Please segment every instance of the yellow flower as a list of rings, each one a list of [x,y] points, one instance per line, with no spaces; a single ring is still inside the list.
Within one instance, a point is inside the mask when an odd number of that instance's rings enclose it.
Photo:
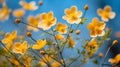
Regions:
[[[63,16],[63,19],[67,21],[68,23],[73,24],[75,23],[78,24],[81,22],[81,18],[80,18],[82,15],[82,11],[78,11],[77,7],[75,6],[73,6],[69,9],[65,9],[64,14],[65,12],[65,16]]]
[[[13,11],[13,15],[14,17],[19,18],[23,17],[23,16],[25,13],[26,12],[22,9],[17,9]]]
[[[91,40],[91,41],[87,43],[86,48],[86,49],[88,52],[91,57],[94,53],[96,53],[99,47],[96,40],[94,39]]]
[[[10,34],[11,33],[7,33],[6,32],[5,37],[2,41],[6,46],[9,50],[10,49],[12,48],[13,41],[14,42],[17,37],[17,31],[15,30]]]
[[[112,64],[118,64],[120,61],[120,54],[117,54],[114,58],[110,58],[108,61]]]
[[[101,21],[100,22],[98,18],[93,18],[91,23],[88,24],[88,28],[90,31],[90,35],[91,37],[102,36],[106,33],[104,31],[105,25],[105,23]]]
[[[40,17],[39,16],[33,17],[35,16],[29,16],[28,19],[28,23],[29,25],[27,27],[28,30],[37,31],[38,31],[37,26],[38,28],[38,24],[40,20]],[[30,25],[32,26],[29,26]]]
[[[22,43],[18,42],[14,44],[13,49],[13,51],[14,53],[23,54],[27,51],[28,46],[27,45],[27,41],[25,41]]]
[[[54,16],[52,11],[51,11],[47,13],[43,13],[39,16],[41,16],[41,21],[38,25],[38,27],[43,29],[44,30],[48,30],[49,29],[56,24],[56,18]]]
[[[0,10],[0,21],[3,21],[8,20],[10,12],[12,11],[9,9],[8,8],[6,5],[6,3],[4,3],[3,2],[2,7]]]
[[[57,31],[61,34],[66,34],[67,32],[67,25],[66,24],[58,23],[56,27],[56,31]]]
[[[32,48],[38,50],[43,48],[46,44],[47,43],[46,40],[38,40],[36,43],[36,45],[33,45]]]
[[[55,36],[57,40],[64,40],[64,36],[60,34],[59,34]]]
[[[52,62],[51,66],[54,67],[61,67],[60,63],[59,63],[55,61],[53,62]]]
[[[115,12],[112,12],[112,8],[109,6],[105,6],[104,9],[98,9],[97,12],[99,16],[100,16],[102,20],[107,22],[108,21],[110,20],[108,19],[113,19],[115,16]]]
[[[39,7],[35,5],[37,4],[33,1],[32,1],[29,3],[28,3],[24,1],[20,1],[20,3],[19,3],[24,9],[29,10],[37,10],[38,8]]]
[[[68,43],[69,47],[74,48],[76,43],[70,36],[68,39]]]

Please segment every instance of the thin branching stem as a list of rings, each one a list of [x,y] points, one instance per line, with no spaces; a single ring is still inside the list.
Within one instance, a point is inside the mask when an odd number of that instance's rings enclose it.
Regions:
[[[46,59],[46,57],[44,57],[45,58],[45,60],[37,53],[31,48],[32,51],[34,54],[37,55],[43,62],[47,64],[48,67],[51,67],[48,60]],[[34,42],[38,42],[33,37],[30,37]],[[46,60],[46,61],[45,61]]]
[[[45,31],[38,27],[36,27],[32,25],[28,24],[24,22],[20,22],[23,24],[36,28],[43,32],[46,32],[44,33],[54,36],[52,34],[46,31]]]
[[[9,50],[5,45],[4,47],[4,43],[3,45],[2,41],[0,41],[1,45],[12,55],[13,55],[16,60],[23,66],[26,67],[23,63],[19,61],[19,59],[15,56],[17,55],[15,55],[10,51]]]
[[[72,25],[70,25],[70,28],[69,28],[67,36],[65,42],[63,43],[63,47],[61,51],[62,53],[65,47],[66,42],[67,44],[67,39],[69,38],[71,27],[72,29]]]
[[[69,67],[76,61],[80,58],[80,54],[79,56],[75,58],[76,59],[72,61],[68,66]]]
[[[63,61],[64,65],[64,67],[67,67],[65,61],[63,57],[62,52],[60,49],[59,44],[55,36],[55,34],[52,28],[53,36],[57,44],[57,48]]]
[[[102,67],[108,54],[108,53],[113,46],[112,44],[108,49],[107,52],[106,52],[102,62],[100,65],[100,67]]]

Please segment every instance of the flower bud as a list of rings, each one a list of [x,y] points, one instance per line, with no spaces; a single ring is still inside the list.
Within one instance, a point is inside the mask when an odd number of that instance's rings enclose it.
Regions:
[[[32,36],[31,32],[28,32],[26,33],[28,37],[31,37]]]
[[[114,40],[112,44],[114,45],[118,44],[118,40]]]
[[[85,11],[86,10],[88,10],[88,8],[89,8],[87,4],[84,6]]]
[[[99,57],[102,58],[103,57],[103,53],[99,53]]]
[[[17,24],[21,22],[21,19],[15,19],[15,23],[17,23]]]
[[[39,3],[40,7],[43,3],[41,0]]]
[[[76,33],[78,36],[80,34],[80,30],[77,30]]]
[[[40,51],[41,56],[42,55],[45,55],[45,52],[44,51]]]
[[[73,30],[72,29],[68,32],[73,33]]]

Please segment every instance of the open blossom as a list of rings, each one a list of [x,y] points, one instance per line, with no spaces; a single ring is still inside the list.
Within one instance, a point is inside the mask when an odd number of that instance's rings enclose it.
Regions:
[[[14,44],[13,49],[13,51],[14,53],[23,54],[27,51],[28,46],[27,45],[27,41],[25,41],[22,43],[18,42]]]
[[[91,56],[96,53],[99,47],[97,43],[97,40],[93,39],[91,41],[87,43],[86,48],[86,49],[90,56]]]
[[[58,23],[56,27],[56,31],[57,31],[61,34],[66,34],[67,32],[67,25],[66,24]]]
[[[102,20],[107,22],[108,21],[110,20],[108,19],[113,19],[115,16],[115,12],[112,12],[112,8],[109,6],[105,6],[104,9],[98,9],[97,12],[99,16],[100,16]]]
[[[47,13],[43,13],[40,15],[41,19],[40,24],[39,22],[38,27],[43,29],[44,30],[48,30],[53,26],[55,25],[57,20],[54,16],[53,12],[51,11]]]
[[[28,3],[22,0],[22,2],[21,0],[19,4],[25,9],[28,10],[37,10],[38,9],[38,5],[37,7],[35,1],[30,1],[32,2]]]
[[[39,30],[37,29],[39,21],[40,21],[40,17],[39,16],[33,17],[35,16],[29,16],[27,20],[28,20],[28,24],[29,24],[27,27],[28,30],[37,31]]]
[[[4,4],[3,2],[2,7],[0,10],[0,21],[4,21],[9,19],[9,15],[11,11],[10,8],[9,10],[7,6],[5,2]]]
[[[104,31],[105,25],[105,23],[101,21],[100,22],[98,18],[93,18],[91,23],[88,24],[88,28],[90,31],[90,35],[91,37],[102,36],[106,33]]]
[[[65,16],[63,16],[63,19],[67,21],[68,23],[73,24],[75,23],[78,24],[81,22],[81,18],[80,18],[82,15],[82,11],[78,11],[77,7],[75,6],[73,6],[69,9],[65,9],[64,14],[65,12]]]
[[[110,58],[108,61],[112,64],[118,64],[120,61],[120,54],[117,54],[114,58]]]
[[[15,30],[10,34],[11,33],[7,33],[6,32],[5,37],[2,41],[6,46],[9,50],[10,49],[12,48],[12,45],[17,37],[17,31]]]
[[[34,49],[38,50],[43,48],[46,44],[47,43],[46,40],[37,40],[36,44],[32,46],[32,49]]]
[[[13,11],[13,16],[17,18],[20,18],[24,16],[25,12],[23,9],[17,9]]]

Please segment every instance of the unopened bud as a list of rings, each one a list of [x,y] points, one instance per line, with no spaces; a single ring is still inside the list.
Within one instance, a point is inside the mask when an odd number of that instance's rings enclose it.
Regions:
[[[84,6],[85,11],[86,10],[88,10],[88,8],[89,8],[87,4]]]
[[[99,57],[102,58],[103,57],[103,53],[99,53]]]
[[[73,30],[72,29],[68,32],[73,33]]]
[[[28,37],[31,37],[32,36],[31,32],[28,32],[26,33]]]
[[[44,51],[40,51],[41,56],[42,55],[45,55],[45,52]]]
[[[43,3],[41,0],[39,3],[40,7]]]
[[[80,30],[77,30],[76,33],[78,36],[80,34]]]
[[[118,40],[114,40],[112,44],[114,45],[118,44]]]
[[[15,19],[15,23],[17,23],[17,24],[21,22],[21,19]]]

